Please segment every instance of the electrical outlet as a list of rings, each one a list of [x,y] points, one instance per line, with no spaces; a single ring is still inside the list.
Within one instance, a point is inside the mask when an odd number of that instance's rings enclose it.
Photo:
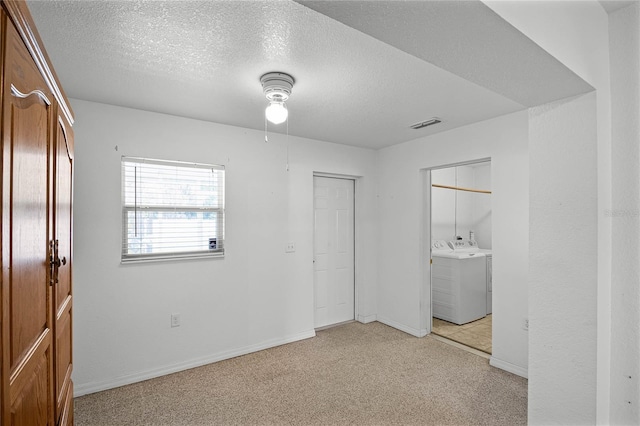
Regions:
[[[529,320],[528,318],[524,318],[522,321],[522,329],[526,331],[530,330],[529,329]]]
[[[180,318],[180,314],[174,313],[175,314],[171,314],[171,327],[179,327],[181,324]]]
[[[285,251],[287,253],[291,253],[295,252],[295,243],[291,242],[287,243]]]

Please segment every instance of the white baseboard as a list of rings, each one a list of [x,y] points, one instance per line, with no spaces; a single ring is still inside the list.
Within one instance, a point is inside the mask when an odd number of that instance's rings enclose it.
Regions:
[[[414,336],[417,337],[423,337],[427,335],[427,329],[416,329],[386,318],[377,316],[377,321],[394,328]]]
[[[150,379],[205,365],[270,348],[314,337],[316,336],[315,330],[311,330],[279,339],[274,339],[257,344],[216,354],[158,368],[154,369],[126,375],[107,380],[87,383],[74,383],[74,397],[80,396],[114,388]]]
[[[490,359],[489,364],[494,367],[498,368],[525,378],[528,378],[528,371],[527,369],[502,360],[496,358],[492,356]]]
[[[358,315],[357,320],[357,321],[365,324],[373,322],[377,320],[377,316],[374,314],[372,315],[366,315],[368,316],[362,315]]]

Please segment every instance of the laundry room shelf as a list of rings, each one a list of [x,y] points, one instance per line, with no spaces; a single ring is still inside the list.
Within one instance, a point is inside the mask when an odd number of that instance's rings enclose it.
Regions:
[[[491,194],[491,191],[487,190],[483,190],[467,188],[454,186],[436,184],[432,184],[432,188],[433,187],[448,189],[457,190],[471,192],[480,193]]]

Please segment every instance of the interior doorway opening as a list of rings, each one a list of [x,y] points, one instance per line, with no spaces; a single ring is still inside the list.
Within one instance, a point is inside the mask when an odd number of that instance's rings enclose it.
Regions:
[[[430,169],[430,235],[431,333],[489,354],[492,354],[492,307],[493,303],[492,270],[491,191],[491,160],[484,160],[475,162]]]

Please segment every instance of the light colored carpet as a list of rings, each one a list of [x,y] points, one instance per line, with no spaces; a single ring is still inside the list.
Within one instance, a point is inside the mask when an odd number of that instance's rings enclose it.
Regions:
[[[489,366],[486,359],[427,337],[419,339],[379,323],[366,324],[353,323],[317,332],[317,337],[147,381],[74,399],[76,425],[314,425],[512,425],[527,424],[527,380]]]

